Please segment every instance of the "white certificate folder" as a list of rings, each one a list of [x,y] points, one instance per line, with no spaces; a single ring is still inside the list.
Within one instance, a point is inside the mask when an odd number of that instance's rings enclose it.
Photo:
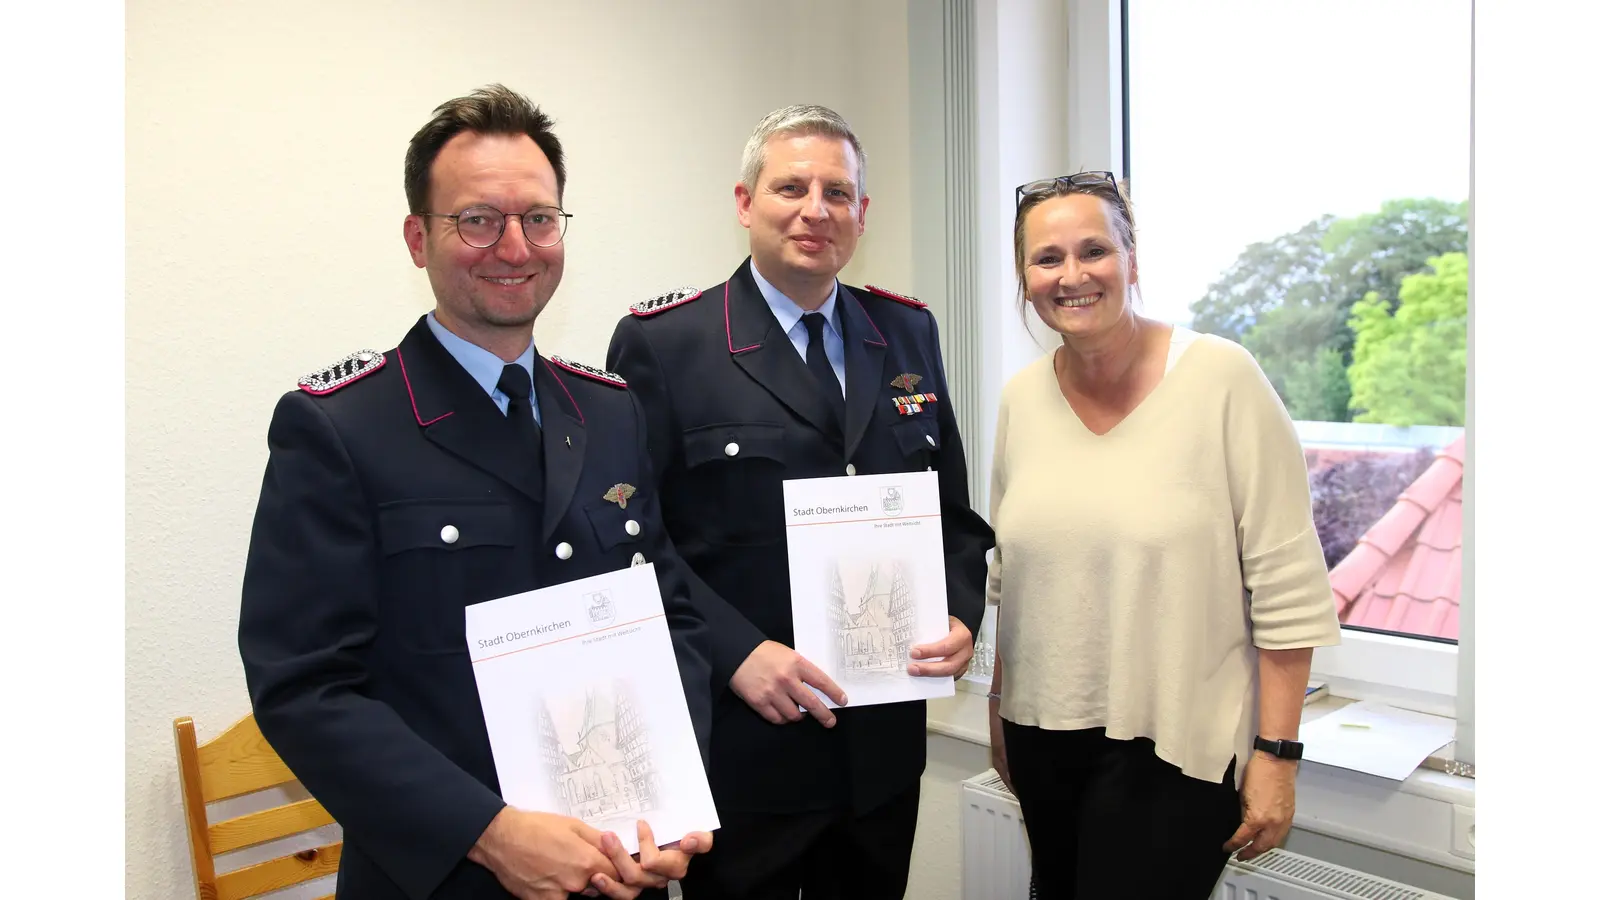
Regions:
[[[676,841],[692,831],[711,831],[719,826],[685,698],[652,563],[467,606],[465,633],[503,799],[515,808],[573,816],[600,830],[613,830],[631,854],[638,852],[637,820],[648,821],[658,845]]]
[[[841,686],[850,707],[952,696],[955,682],[951,676],[913,676],[908,673],[911,646],[937,641],[950,633],[937,472],[920,472],[789,480],[784,482],[787,541],[795,649]],[[817,691],[829,708],[835,704]]]

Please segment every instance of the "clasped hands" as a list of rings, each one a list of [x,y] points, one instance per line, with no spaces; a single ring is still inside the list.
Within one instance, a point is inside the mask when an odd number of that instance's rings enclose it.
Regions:
[[[824,726],[831,728],[836,724],[836,716],[811,689],[819,690],[838,706],[846,706],[848,698],[835,682],[807,659],[788,646],[769,640],[758,645],[737,669],[730,680],[730,688],[763,718],[774,724],[799,721],[807,713]],[[973,639],[970,630],[956,617],[950,616],[950,633],[936,642],[913,646],[909,653],[914,661],[907,667],[910,675],[922,677],[952,676],[959,679],[966,671],[973,655]]]
[[[627,853],[615,833],[601,832],[578,819],[553,814],[524,811],[507,806],[498,813],[467,857],[491,870],[506,890],[521,900],[561,900],[571,893],[622,900],[634,900],[645,888],[665,888],[669,881],[683,878],[691,856],[711,850],[712,836],[705,832],[693,832],[679,841],[659,849],[647,822],[638,821],[639,852],[636,857]]]

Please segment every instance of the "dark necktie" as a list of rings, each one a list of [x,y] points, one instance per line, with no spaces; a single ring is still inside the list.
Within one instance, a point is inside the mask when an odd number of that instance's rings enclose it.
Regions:
[[[823,337],[824,316],[820,313],[803,313],[802,319],[808,334],[808,343],[806,353],[806,365],[815,380],[829,408],[842,428],[844,421],[844,398],[839,381],[826,355]]]
[[[509,398],[507,417],[518,437],[531,456],[535,471],[542,471],[542,445],[539,427],[534,418],[530,398],[532,386],[529,374],[521,365],[513,363],[505,366],[496,387]]]

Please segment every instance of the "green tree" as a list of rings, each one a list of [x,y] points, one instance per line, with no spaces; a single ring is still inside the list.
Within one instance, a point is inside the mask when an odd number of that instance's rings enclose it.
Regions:
[[[1348,420],[1351,391],[1343,356],[1332,348],[1323,347],[1308,359],[1295,359],[1288,363],[1282,395],[1286,406],[1295,411],[1292,415],[1302,421],[1342,422]]]
[[[1349,324],[1353,305],[1369,294],[1396,298],[1404,277],[1424,270],[1430,258],[1467,249],[1467,204],[1428,199],[1403,199],[1384,202],[1377,212],[1345,219],[1324,216],[1273,240],[1250,245],[1191,308],[1193,328],[1239,341],[1251,350],[1296,420],[1349,421],[1352,389],[1346,369],[1352,361],[1354,334]]]
[[[1385,201],[1378,212],[1337,221],[1328,229],[1322,245],[1327,257],[1324,266],[1331,288],[1330,298],[1346,311],[1372,292],[1391,299],[1397,296],[1404,277],[1426,270],[1432,258],[1454,252],[1466,253],[1468,246],[1468,210],[1466,202],[1452,203],[1430,198]],[[1348,343],[1340,350],[1348,351]]]
[[[1399,309],[1375,291],[1353,304],[1349,325],[1355,337],[1349,379],[1351,389],[1350,406],[1356,412],[1355,421],[1402,425],[1464,425],[1465,408],[1468,264],[1466,253],[1454,252],[1425,260],[1431,270],[1403,277],[1398,291]]]
[[[1219,280],[1210,285],[1205,296],[1191,305],[1192,329],[1240,341],[1262,315],[1283,305],[1291,299],[1305,303],[1322,297],[1326,292],[1326,277],[1320,272],[1327,257],[1322,244],[1335,217],[1323,216],[1296,231],[1269,241],[1252,244],[1245,249]]]
[[[1321,296],[1305,302],[1291,301],[1262,315],[1256,325],[1247,332],[1242,342],[1252,353],[1279,394],[1292,417],[1304,421],[1348,421],[1347,405],[1350,394],[1344,355],[1338,348],[1341,332],[1347,327],[1337,305]]]

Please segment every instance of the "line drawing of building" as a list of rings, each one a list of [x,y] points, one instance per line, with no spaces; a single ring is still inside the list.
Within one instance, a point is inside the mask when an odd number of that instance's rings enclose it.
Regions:
[[[635,818],[659,807],[662,787],[650,747],[648,724],[630,686],[619,680],[584,689],[583,716],[574,733],[564,735],[557,729],[548,698],[541,704],[539,728],[540,754],[561,813],[592,823],[619,818]]]
[[[833,642],[836,670],[846,677],[870,677],[905,676],[915,624],[915,609],[909,563],[904,560],[877,560],[862,564],[851,565],[835,560],[830,573],[828,613]],[[847,574],[852,587],[861,586],[850,592],[846,589]]]

